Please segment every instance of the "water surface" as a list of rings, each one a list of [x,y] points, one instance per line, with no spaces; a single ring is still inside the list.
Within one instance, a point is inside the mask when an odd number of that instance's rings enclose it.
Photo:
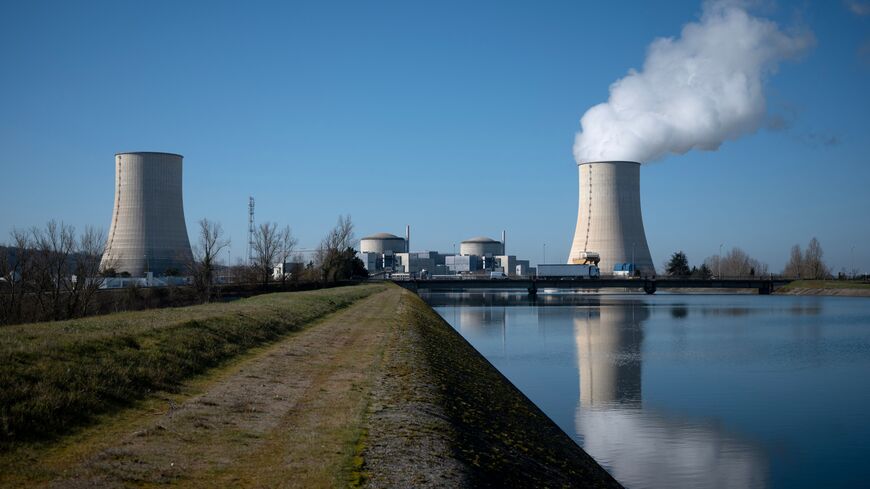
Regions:
[[[718,295],[607,295],[573,294],[542,295],[532,302],[525,294],[494,292],[486,293],[433,293],[422,296],[458,331],[626,487],[634,488],[763,488],[868,487],[870,479],[870,421],[870,300],[862,298]]]

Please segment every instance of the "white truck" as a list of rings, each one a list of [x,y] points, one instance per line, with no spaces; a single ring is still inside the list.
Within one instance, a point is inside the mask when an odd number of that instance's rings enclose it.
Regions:
[[[562,279],[589,278],[600,278],[600,271],[597,265],[579,264],[539,264],[537,267],[537,278]]]

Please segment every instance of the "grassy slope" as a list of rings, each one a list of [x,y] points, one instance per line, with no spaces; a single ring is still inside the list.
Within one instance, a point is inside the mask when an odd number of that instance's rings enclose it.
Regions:
[[[870,284],[853,281],[841,280],[797,280],[791,282],[780,289],[786,290],[798,288],[819,289],[847,289],[870,290]]]
[[[270,342],[316,319],[383,289],[379,286],[360,286],[296,293],[270,294],[230,303],[115,314],[70,321],[10,326],[0,330],[0,451],[18,443],[61,435],[101,414],[114,411],[159,390],[172,391],[184,380],[222,363],[256,346]]]

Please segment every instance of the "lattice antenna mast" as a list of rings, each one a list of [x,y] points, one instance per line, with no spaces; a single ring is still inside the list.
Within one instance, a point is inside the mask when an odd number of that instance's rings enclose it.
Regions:
[[[255,200],[251,195],[249,198],[249,213],[248,234],[247,257],[247,262],[249,267],[253,262],[254,242],[255,222],[254,218],[255,208]]]

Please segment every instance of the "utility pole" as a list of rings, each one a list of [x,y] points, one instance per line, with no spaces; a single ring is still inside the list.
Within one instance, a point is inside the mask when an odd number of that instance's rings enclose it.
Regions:
[[[719,279],[722,280],[721,271],[722,251],[724,244],[725,243],[721,243],[719,249],[719,253],[717,263],[718,261],[718,270],[717,274]]]
[[[248,267],[253,263],[254,241],[254,222],[255,200],[251,195],[249,198],[249,213],[248,238],[247,261]]]
[[[853,279],[855,278],[854,257],[854,250],[855,246],[853,245],[851,246],[850,257],[850,273]]]

